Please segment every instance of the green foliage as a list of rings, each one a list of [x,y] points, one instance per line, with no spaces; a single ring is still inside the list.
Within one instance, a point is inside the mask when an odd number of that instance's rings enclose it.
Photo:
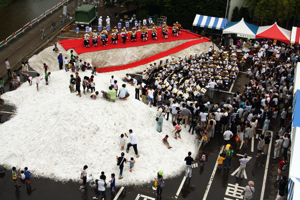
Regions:
[[[279,25],[284,23],[284,21],[288,22],[291,18],[294,18],[294,21],[299,19],[300,15],[299,12],[297,12],[300,7],[299,5],[300,1],[298,0],[244,0],[249,10],[249,12],[250,16],[256,19],[258,25],[262,25],[271,24],[277,21]]]
[[[236,6],[233,10],[231,21],[234,21],[232,22],[236,21],[240,21],[241,19],[239,16],[239,8],[237,7]]]
[[[7,7],[10,3],[14,1],[15,0],[0,0],[0,9]]]
[[[243,18],[244,18],[245,21],[250,23],[250,21],[251,21],[249,12],[248,8],[244,7],[241,7],[239,11],[239,12],[238,16],[239,20]]]

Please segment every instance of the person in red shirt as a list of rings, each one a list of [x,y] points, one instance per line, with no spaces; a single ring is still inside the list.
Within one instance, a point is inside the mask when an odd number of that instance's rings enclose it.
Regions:
[[[168,141],[168,137],[170,136],[166,135],[162,140],[164,144],[169,148],[167,149],[173,148],[169,145]]]
[[[286,170],[281,168],[285,165],[283,164],[287,164],[288,162],[285,158],[284,156],[282,160],[282,161],[279,162],[279,166],[278,171],[277,181],[280,179],[278,178],[282,179],[283,174],[283,170],[284,171]]]

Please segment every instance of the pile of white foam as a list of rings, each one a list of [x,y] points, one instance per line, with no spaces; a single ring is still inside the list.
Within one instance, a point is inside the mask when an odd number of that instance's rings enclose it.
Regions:
[[[79,97],[69,91],[69,80],[71,72],[57,71],[57,56],[50,47],[29,60],[31,66],[41,74],[41,79],[44,75],[42,63],[46,62],[49,66],[52,73],[49,81],[49,85],[45,85],[45,81],[41,80],[39,92],[36,88],[35,79],[31,87],[26,81],[17,90],[5,93],[2,97],[5,102],[16,106],[16,113],[10,120],[0,125],[1,142],[0,153],[1,164],[5,164],[11,167],[23,168],[26,166],[35,171],[36,176],[46,177],[57,180],[79,180],[82,167],[88,165],[88,174],[92,174],[94,178],[99,178],[101,170],[108,174],[115,173],[118,178],[119,171],[116,161],[116,156],[120,156],[119,135],[131,129],[137,134],[139,158],[135,158],[136,162],[133,172],[129,172],[129,163],[125,166],[123,175],[124,179],[117,181],[117,185],[143,184],[152,181],[158,171],[163,169],[165,178],[173,177],[180,174],[185,167],[184,158],[189,150],[196,154],[197,144],[194,136],[188,134],[187,129],[183,128],[182,139],[175,140],[172,133],[174,129],[170,121],[164,121],[162,133],[157,133],[155,117],[157,108],[151,108],[140,101],[134,99],[134,87],[127,85],[131,95],[126,102],[118,99],[115,103],[109,102],[99,97],[95,100],[90,99],[89,94]],[[95,77],[96,91],[108,90],[111,75],[114,75],[120,87],[124,76],[128,72],[143,71],[144,65],[136,68],[122,71],[99,74]],[[173,148],[169,149],[161,142],[166,133],[170,136],[169,143]],[[92,75],[90,71],[80,72],[81,78]],[[127,159],[135,156],[132,148],[129,153],[124,154]],[[191,47],[190,52],[186,51],[181,54],[194,52],[196,47]],[[70,55],[65,51],[61,50],[66,57]],[[84,54],[83,58],[88,59],[88,54]]]

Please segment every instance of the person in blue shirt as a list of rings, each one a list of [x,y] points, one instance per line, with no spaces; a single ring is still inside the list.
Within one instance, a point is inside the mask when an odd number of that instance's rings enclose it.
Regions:
[[[28,167],[25,167],[24,169],[25,171],[24,172],[25,178],[25,182],[27,187],[30,187],[30,177],[32,174],[28,169]]]
[[[63,68],[63,57],[61,52],[59,52],[59,54],[57,58],[59,63],[59,69],[62,70]]]
[[[120,90],[119,94],[119,98],[122,99],[126,100],[127,96],[128,98],[130,94],[129,93],[127,87],[126,89],[126,84],[122,84],[122,88]]]
[[[115,175],[113,172],[111,175],[111,180],[109,181],[110,183],[111,196],[112,195],[116,194],[115,193]]]

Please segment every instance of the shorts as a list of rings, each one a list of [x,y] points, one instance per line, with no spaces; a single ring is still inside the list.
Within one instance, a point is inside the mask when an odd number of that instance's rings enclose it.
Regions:
[[[166,145],[170,144],[166,141],[164,141],[162,142]]]
[[[14,182],[17,182],[17,179],[13,179]]]
[[[153,98],[147,97],[149,98],[146,100],[151,101],[153,102]]]
[[[80,94],[80,85],[76,85],[76,92],[77,90]]]
[[[180,130],[176,130],[176,133],[180,133],[182,131]]]
[[[105,196],[105,191],[101,191],[97,190],[97,195],[99,196],[102,195],[100,196]]]
[[[110,187],[111,192],[114,192],[115,190],[115,186],[111,186],[113,187]]]
[[[45,78],[45,81],[48,82],[48,78]]]
[[[263,150],[258,150],[258,153],[261,153],[262,151]]]
[[[278,174],[282,173],[282,170],[278,169]]]
[[[86,185],[87,181],[87,177],[85,175],[83,178],[83,185]]]
[[[120,143],[121,148],[123,146],[125,146],[125,141],[121,142]]]
[[[226,145],[230,143],[230,140],[223,140],[223,145]]]

